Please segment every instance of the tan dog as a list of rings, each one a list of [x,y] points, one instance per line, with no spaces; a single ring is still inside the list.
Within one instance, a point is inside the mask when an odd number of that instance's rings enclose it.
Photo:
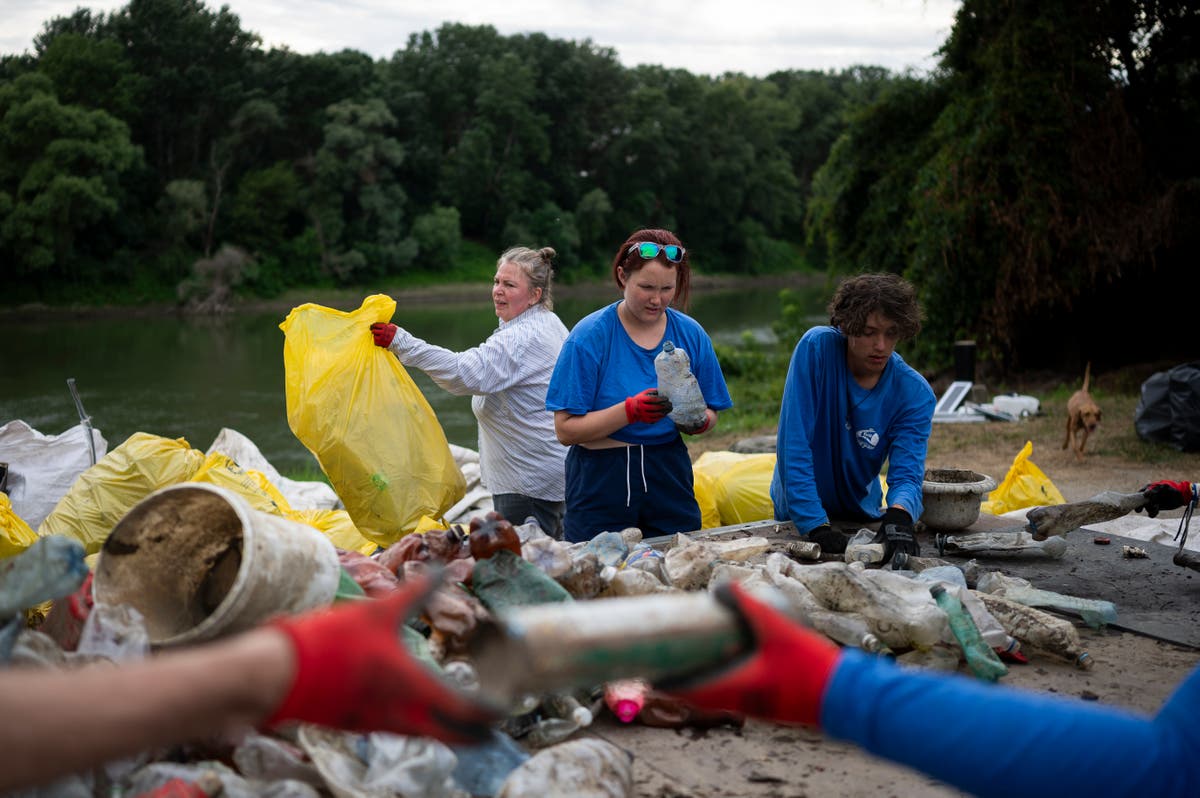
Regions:
[[[1066,436],[1061,448],[1065,450],[1070,446],[1075,451],[1077,460],[1082,460],[1086,443],[1090,434],[1094,432],[1101,421],[1102,411],[1088,392],[1090,379],[1090,361],[1085,370],[1085,375],[1082,388],[1074,393],[1069,399],[1067,405],[1067,413]]]

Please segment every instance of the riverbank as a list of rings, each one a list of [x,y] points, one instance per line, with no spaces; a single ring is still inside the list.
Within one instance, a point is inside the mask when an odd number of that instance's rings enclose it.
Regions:
[[[419,285],[399,283],[338,288],[314,287],[289,289],[275,298],[234,297],[219,315],[243,313],[274,312],[284,316],[294,307],[310,303],[347,311],[357,308],[366,296],[381,293],[395,298],[399,307],[431,303],[446,304],[481,304],[490,302],[490,281],[476,281]],[[190,314],[178,303],[157,302],[134,305],[92,305],[77,303],[62,305],[31,303],[13,307],[0,307],[0,319],[15,321],[32,321],[69,316],[79,318],[150,317]],[[693,296],[700,292],[744,288],[796,288],[821,286],[827,279],[826,273],[805,271],[770,275],[705,275],[693,273],[691,288]],[[553,284],[553,296],[563,298],[595,298],[598,305],[616,299],[619,291],[610,280],[594,279],[580,282]]]

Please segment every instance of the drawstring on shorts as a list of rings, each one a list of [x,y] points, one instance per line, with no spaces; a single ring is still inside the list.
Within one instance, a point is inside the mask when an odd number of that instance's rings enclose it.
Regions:
[[[631,503],[631,487],[630,476],[631,458],[630,451],[634,445],[626,446],[627,461],[626,478],[627,498],[626,507],[630,507]],[[644,451],[644,446],[640,444],[636,444],[640,454],[640,465],[643,488],[643,493],[648,493],[648,486],[645,474]]]

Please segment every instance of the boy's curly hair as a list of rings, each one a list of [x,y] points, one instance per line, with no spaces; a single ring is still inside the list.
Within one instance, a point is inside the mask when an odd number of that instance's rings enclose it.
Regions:
[[[902,340],[912,339],[920,332],[923,313],[913,285],[899,276],[889,273],[870,273],[847,278],[841,282],[828,306],[831,326],[840,328],[844,334],[852,336],[861,335],[865,329],[868,316],[875,311],[896,323]]]

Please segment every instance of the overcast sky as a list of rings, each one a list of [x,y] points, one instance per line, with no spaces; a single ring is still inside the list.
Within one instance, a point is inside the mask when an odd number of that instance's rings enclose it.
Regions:
[[[839,69],[856,64],[881,65],[893,70],[932,68],[933,54],[949,33],[959,0],[506,0],[500,3],[471,0],[231,0],[226,4],[239,16],[243,28],[259,34],[265,47],[284,46],[301,53],[351,48],[385,59],[404,46],[410,34],[438,28],[444,21],[492,25],[502,34],[541,32],[555,39],[590,40],[596,45],[613,48],[625,66],[652,63],[715,75],[734,70],[759,77],[781,69]],[[114,0],[0,0],[0,53],[32,52],[32,40],[45,21],[83,6],[96,11],[111,11],[128,4]],[[207,7],[216,10],[223,4],[218,0],[208,0]]]

